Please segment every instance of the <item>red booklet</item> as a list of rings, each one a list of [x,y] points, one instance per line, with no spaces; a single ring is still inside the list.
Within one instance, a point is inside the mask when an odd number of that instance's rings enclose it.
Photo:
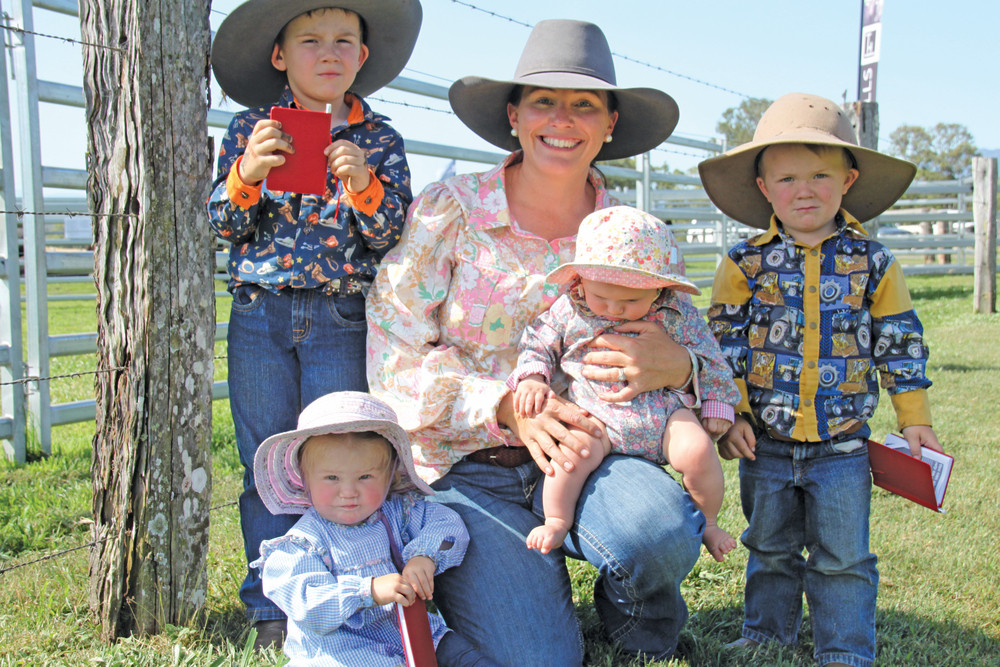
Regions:
[[[908,443],[901,437],[894,434],[888,434],[884,445],[869,439],[868,448],[873,483],[878,486],[928,508],[943,513],[942,505],[949,480],[954,459],[949,455],[926,448],[922,448],[922,459],[911,456]]]
[[[285,154],[285,162],[281,165],[271,169],[266,179],[267,188],[273,191],[292,192],[321,195],[326,192],[328,170],[327,159],[323,152],[331,142],[331,130],[332,116],[328,113],[280,107],[272,107],[269,118],[280,122],[282,131],[292,136],[295,153]]]
[[[407,667],[437,667],[436,656],[426,606],[423,600],[418,598],[408,608],[396,602],[396,610],[406,661]]]

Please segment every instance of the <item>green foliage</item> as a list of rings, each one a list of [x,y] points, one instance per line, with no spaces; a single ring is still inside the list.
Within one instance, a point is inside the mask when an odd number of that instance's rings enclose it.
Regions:
[[[877,617],[878,665],[995,665],[1000,648],[1000,553],[991,547],[1000,531],[1000,464],[996,456],[1000,442],[989,397],[1000,395],[1000,347],[988,343],[996,337],[1000,316],[971,314],[972,279],[967,276],[920,276],[907,279],[931,349],[928,373],[935,385],[930,390],[936,430],[946,449],[956,457],[955,473],[945,504],[949,513],[939,515],[877,488],[872,492],[871,549],[879,556],[880,586]],[[275,651],[255,652],[237,592],[245,572],[238,512],[233,504],[242,489],[242,471],[236,452],[226,401],[213,403],[211,538],[208,557],[208,599],[202,617],[189,627],[168,627],[159,636],[126,638],[109,647],[101,642],[90,614],[86,549],[0,574],[0,667],[47,665],[162,666],[283,665],[287,661]],[[0,570],[88,542],[90,441],[93,424],[56,427],[53,456],[22,466],[0,464]],[[724,650],[724,644],[740,636],[746,551],[738,547],[723,564],[703,554],[682,586],[691,616],[680,639],[680,659],[647,663],[651,666],[813,666],[811,628],[807,611],[798,647],[763,647],[747,652]],[[639,667],[642,663],[620,653],[607,639],[592,603],[597,571],[588,564],[570,561],[568,567],[584,637],[587,667]],[[747,525],[739,508],[737,462],[723,462],[727,492],[719,523],[736,535]],[[894,415],[885,395],[871,424],[878,438],[894,426]]]
[[[737,107],[730,107],[724,111],[722,117],[716,125],[716,132],[724,136],[726,140],[726,147],[731,148],[746,143],[752,140],[757,124],[765,110],[771,105],[773,101],[765,98],[750,97],[741,101]]]
[[[971,176],[971,158],[978,153],[975,141],[965,125],[953,123],[939,123],[932,128],[910,125],[902,125],[891,133],[889,153],[915,163],[918,167],[917,180],[954,180]]]

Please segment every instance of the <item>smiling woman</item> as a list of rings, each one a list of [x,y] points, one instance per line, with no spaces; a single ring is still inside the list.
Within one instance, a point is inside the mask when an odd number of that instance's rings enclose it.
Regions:
[[[411,208],[403,238],[380,269],[368,301],[368,372],[371,391],[396,407],[411,435],[417,472],[437,490],[433,499],[458,511],[472,535],[465,563],[441,576],[434,598],[449,624],[501,664],[580,665],[583,658],[564,555],[591,562],[600,572],[594,600],[607,632],[626,652],[661,658],[672,655],[688,613],[678,587],[697,559],[704,520],[682,488],[661,467],[636,457],[608,456],[588,479],[577,507],[576,521],[562,548],[543,554],[528,552],[525,536],[542,522],[541,483],[556,465],[571,469],[570,454],[585,457],[606,439],[603,426],[567,399],[550,398],[537,416],[516,416],[505,381],[517,362],[517,342],[527,325],[559,296],[556,287],[545,283],[545,274],[574,257],[577,229],[588,214],[615,204],[592,162],[634,155],[657,146],[672,132],[679,114],[674,99],[657,89],[617,87],[610,47],[596,24],[554,19],[535,25],[511,81],[466,77],[453,84],[448,94],[454,111],[472,131],[512,154],[486,173],[462,175],[428,186]],[[627,366],[638,391],[685,386],[693,369],[688,353],[654,323],[623,324],[617,331],[640,334],[636,337],[606,335],[608,349],[597,348],[584,359],[595,379],[615,381]],[[496,563],[504,563],[517,577],[493,576]]]

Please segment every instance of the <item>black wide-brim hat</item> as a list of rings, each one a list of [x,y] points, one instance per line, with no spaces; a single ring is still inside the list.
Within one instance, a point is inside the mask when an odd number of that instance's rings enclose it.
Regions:
[[[619,116],[614,128],[612,141],[603,145],[596,160],[610,160],[634,156],[660,145],[675,129],[679,116],[678,106],[672,97],[660,90],[649,88],[619,88],[617,83],[612,54],[605,36],[597,25],[581,21],[557,19],[538,22],[529,36],[512,79],[503,81],[473,76],[464,77],[453,83],[448,93],[453,111],[472,131],[492,144],[507,150],[516,150],[521,146],[510,133],[507,105],[516,86],[526,86],[556,89],[603,90],[613,95]]]
[[[212,45],[211,61],[216,80],[228,97],[247,107],[263,106],[277,100],[287,82],[286,73],[274,68],[270,60],[278,33],[292,20],[305,12],[331,7],[355,12],[364,19],[369,55],[349,91],[364,97],[385,86],[401,72],[413,50],[422,21],[422,10],[419,0],[249,0],[232,11],[224,20],[217,32]]]
[[[843,111],[835,102],[819,96],[802,93],[790,93],[776,100],[762,115],[752,140],[721,155],[705,160],[697,166],[706,193],[719,209],[729,217],[753,227],[767,230],[774,209],[756,184],[758,159],[762,151],[769,146],[781,144],[808,144],[845,148],[853,157],[860,175],[842,199],[842,207],[860,222],[865,222],[879,215],[895,203],[910,185],[916,173],[916,166],[907,161],[859,146],[853,126]]]

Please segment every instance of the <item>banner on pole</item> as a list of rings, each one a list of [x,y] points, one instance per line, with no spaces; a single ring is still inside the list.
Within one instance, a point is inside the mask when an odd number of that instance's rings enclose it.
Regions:
[[[884,0],[862,0],[862,11],[859,70],[858,89],[858,100],[864,102],[874,102],[876,97],[877,67],[880,55],[881,41],[881,19]]]

